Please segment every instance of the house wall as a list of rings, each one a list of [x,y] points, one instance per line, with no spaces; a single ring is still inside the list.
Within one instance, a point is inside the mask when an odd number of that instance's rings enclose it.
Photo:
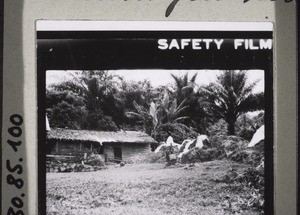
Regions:
[[[91,153],[91,143],[84,143],[72,141],[68,142],[64,141],[48,141],[47,144],[47,154],[60,155],[82,155],[85,153]]]
[[[122,158],[123,161],[125,161],[132,157],[142,154],[151,152],[151,148],[149,143],[103,143],[104,149],[103,147],[103,152],[104,156],[109,162],[109,160],[113,160],[115,159],[114,150],[115,147],[121,148]],[[84,142],[68,141],[70,142],[62,141],[47,141],[46,148],[47,146],[47,154],[58,155],[78,155],[83,156],[84,153],[90,154],[92,152],[91,149],[91,144],[93,144],[94,143]],[[99,144],[95,144],[93,145],[97,145]]]
[[[114,148],[116,147],[120,147],[122,151],[122,160],[125,161],[132,157],[136,156],[139,154],[143,154],[151,152],[150,144],[148,143],[103,143],[104,145],[104,154],[106,154],[107,159],[110,160],[114,160]]]

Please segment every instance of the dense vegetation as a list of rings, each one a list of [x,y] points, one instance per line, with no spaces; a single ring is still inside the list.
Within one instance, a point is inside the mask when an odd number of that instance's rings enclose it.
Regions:
[[[262,110],[264,106],[264,93],[253,94],[252,90],[258,82],[248,83],[246,71],[221,71],[216,81],[205,86],[200,86],[196,84],[197,73],[193,74],[187,72],[184,76],[170,75],[170,84],[154,88],[148,80],[133,82],[126,81],[120,76],[115,75],[108,71],[84,71],[70,74],[73,78],[65,82],[48,86],[46,91],[47,113],[51,127],[108,131],[127,130],[142,130],[159,141],[165,140],[168,135],[172,135],[177,142],[189,136],[194,137],[197,133],[206,134],[211,133],[208,129],[219,123],[221,119],[225,121],[227,132],[230,135],[241,133],[246,136],[248,135],[245,126],[251,127],[250,122],[243,113],[256,110]]]

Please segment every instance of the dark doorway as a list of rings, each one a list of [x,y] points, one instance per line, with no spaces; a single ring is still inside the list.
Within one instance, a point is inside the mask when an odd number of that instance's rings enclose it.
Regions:
[[[119,160],[121,161],[122,159],[122,152],[121,147],[115,147],[114,150],[114,159]]]

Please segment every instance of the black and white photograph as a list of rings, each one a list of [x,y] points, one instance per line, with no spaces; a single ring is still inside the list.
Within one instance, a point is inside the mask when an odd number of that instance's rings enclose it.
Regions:
[[[273,203],[273,57],[272,23],[259,23],[139,22],[47,21],[38,21],[37,26],[37,48],[39,156],[39,201],[46,214],[72,214],[155,215],[208,214],[271,214]]]

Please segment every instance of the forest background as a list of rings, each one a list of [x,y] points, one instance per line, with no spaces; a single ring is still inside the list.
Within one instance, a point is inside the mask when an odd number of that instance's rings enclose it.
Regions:
[[[161,73],[152,73],[156,80],[141,76],[142,72],[133,71],[131,79],[127,79],[126,72],[118,71],[94,70],[87,70],[83,71],[59,71],[59,76],[55,75],[54,71],[47,71],[46,102],[46,112],[51,128],[65,128],[79,130],[91,130],[106,131],[131,130],[144,131],[159,142],[165,141],[170,134],[176,142],[180,142],[187,138],[194,138],[199,134],[213,135],[217,132],[226,135],[237,135],[249,140],[257,128],[264,123],[264,81],[263,70],[257,78],[252,74],[258,74],[257,71],[241,71],[237,70],[209,71],[216,76],[205,82],[198,81],[204,78],[203,72],[185,71],[178,72],[170,71]],[[257,85],[261,85],[259,91]]]

